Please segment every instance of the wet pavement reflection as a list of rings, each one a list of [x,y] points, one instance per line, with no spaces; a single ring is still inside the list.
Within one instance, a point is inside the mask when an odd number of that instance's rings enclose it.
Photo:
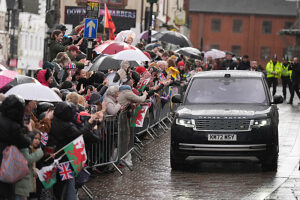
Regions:
[[[207,162],[201,163],[196,160],[191,160],[184,171],[172,171],[170,167],[169,158],[169,153],[170,134],[166,133],[154,141],[146,145],[142,151],[143,157],[143,161],[133,158],[133,172],[123,168],[123,177],[117,172],[107,174],[102,174],[91,180],[87,185],[93,193],[95,199],[177,199],[181,200],[192,199],[199,199],[208,200],[212,199],[251,200],[255,200],[269,198],[271,193],[289,181],[289,177],[293,175],[300,178],[300,174],[295,172],[297,172],[300,153],[300,105],[296,104],[293,107],[285,103],[279,106],[280,118],[279,132],[280,136],[279,142],[280,144],[279,167],[277,172],[263,172],[258,164],[250,162]]]

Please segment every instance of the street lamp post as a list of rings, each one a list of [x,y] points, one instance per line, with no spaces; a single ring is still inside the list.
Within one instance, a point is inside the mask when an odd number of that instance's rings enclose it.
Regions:
[[[158,0],[147,0],[148,3],[150,3],[150,12],[149,16],[150,15],[149,19],[150,23],[149,21],[148,36],[148,43],[151,43],[151,36],[152,22],[153,8],[153,4],[158,2],[156,1]]]

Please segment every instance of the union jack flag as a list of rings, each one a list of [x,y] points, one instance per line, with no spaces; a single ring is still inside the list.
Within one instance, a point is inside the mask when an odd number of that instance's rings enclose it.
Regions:
[[[60,163],[58,166],[59,174],[62,181],[70,179],[75,177],[74,176],[74,175],[69,162],[63,162],[65,163]]]
[[[46,146],[46,145],[48,141],[48,134],[46,133],[41,132],[41,142],[42,146]]]

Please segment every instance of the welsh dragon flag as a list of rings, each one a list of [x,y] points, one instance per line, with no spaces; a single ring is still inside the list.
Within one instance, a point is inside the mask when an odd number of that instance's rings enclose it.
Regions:
[[[44,167],[41,169],[37,171],[37,172],[39,179],[43,185],[46,189],[51,188],[56,182],[56,176],[57,168],[55,164],[53,163],[52,165]]]
[[[150,78],[142,80],[138,83],[137,88],[137,89],[139,92],[143,92],[146,87],[150,81]]]
[[[133,127],[143,127],[143,124],[145,117],[146,114],[148,109],[149,109],[149,105],[145,105],[147,106],[140,106],[136,107],[136,108],[130,121],[130,126]]]
[[[85,163],[87,159],[87,157],[85,149],[85,144],[83,138],[83,136],[81,135],[65,147],[64,150],[73,168],[75,173],[78,174],[84,166]]]

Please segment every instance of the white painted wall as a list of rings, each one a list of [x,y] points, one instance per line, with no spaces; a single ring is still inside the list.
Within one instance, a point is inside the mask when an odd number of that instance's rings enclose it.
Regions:
[[[39,64],[43,59],[44,39],[46,28],[45,22],[45,18],[41,15],[31,14],[32,13],[21,12],[19,16],[19,24],[18,47],[18,69],[21,69],[22,73],[26,73],[28,69],[35,69],[39,68]]]

